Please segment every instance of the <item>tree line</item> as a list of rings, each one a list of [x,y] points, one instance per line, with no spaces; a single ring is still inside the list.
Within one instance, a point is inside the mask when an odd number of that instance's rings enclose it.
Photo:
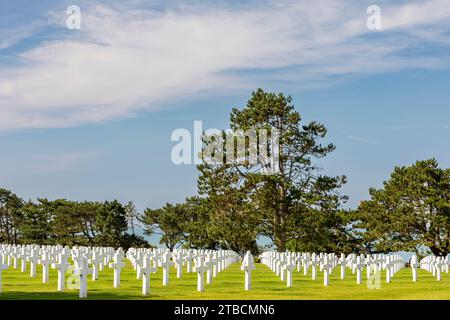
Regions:
[[[243,108],[233,108],[230,115],[230,128],[236,130],[263,130],[269,133],[277,129],[279,151],[276,174],[265,174],[265,169],[274,164],[249,161],[247,152],[245,161],[230,163],[224,160],[214,163],[205,161],[199,165],[198,195],[188,198],[182,203],[165,205],[156,209],[147,209],[140,215],[130,201],[126,206],[116,201],[102,203],[39,199],[37,203],[25,202],[8,190],[0,190],[0,242],[16,243],[119,246],[149,246],[147,242],[133,231],[137,224],[142,225],[146,235],[161,234],[160,243],[171,249],[181,247],[190,248],[231,249],[240,253],[250,250],[259,252],[258,239],[263,236],[278,250],[312,251],[353,253],[368,252],[413,251],[420,255],[429,252],[439,255],[447,255],[450,248],[450,169],[441,169],[435,159],[419,161],[409,166],[395,168],[389,179],[385,181],[382,188],[369,190],[370,200],[362,201],[356,209],[343,209],[348,197],[342,194],[341,188],[347,181],[346,175],[334,176],[324,175],[317,162],[335,150],[335,145],[326,142],[327,130],[324,125],[314,121],[305,124],[290,97],[257,89]],[[225,140],[227,132],[216,135],[203,135],[204,149]],[[215,157],[236,152],[237,139],[233,145],[223,143],[222,147],[227,152],[214,154]]]
[[[52,245],[56,244],[72,246],[109,246],[116,247],[147,246],[148,244],[142,237],[135,234],[134,229],[134,221],[139,217],[132,202],[122,205],[118,200],[101,202],[78,202],[61,199],[51,201],[43,198],[36,201],[38,202],[25,201],[7,189],[0,189],[0,242],[14,244],[29,244]]]
[[[341,193],[341,188],[347,181],[345,175],[335,176],[325,176],[316,161],[336,150],[332,143],[326,143],[327,128],[316,121],[305,123],[293,104],[290,96],[267,92],[257,89],[243,108],[233,108],[230,115],[230,128],[234,130],[263,129],[269,133],[275,129],[279,132],[279,156],[277,174],[264,174],[264,167],[272,164],[247,161],[236,163],[227,163],[225,153],[236,152],[234,146],[227,143],[227,132],[204,137],[204,150],[217,143],[217,139],[223,142],[223,151],[212,156],[224,157],[223,161],[213,163],[204,161],[199,167],[198,196],[189,198],[182,204],[168,204],[156,210],[147,209],[142,217],[148,235],[158,229],[162,234],[161,242],[168,247],[185,246],[212,248],[227,248],[242,253],[247,250],[258,251],[257,239],[264,236],[280,251],[288,250],[318,252],[364,252],[368,253],[398,251],[402,250],[415,252],[420,255],[430,252],[437,255],[447,255],[450,247],[450,169],[441,169],[435,159],[418,161],[410,166],[396,168],[381,189],[369,189],[370,200],[362,201],[356,209],[343,209],[348,197]]]

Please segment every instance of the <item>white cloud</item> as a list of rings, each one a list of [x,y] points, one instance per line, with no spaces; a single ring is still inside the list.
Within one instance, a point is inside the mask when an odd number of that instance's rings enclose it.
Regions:
[[[275,1],[268,5],[253,7],[251,11],[240,8],[224,7],[213,9],[199,5],[190,10],[174,9],[161,11],[123,7],[94,6],[82,11],[82,31],[73,31],[72,37],[42,43],[20,55],[24,65],[0,69],[0,129],[52,127],[66,127],[88,122],[97,122],[131,115],[141,110],[151,110],[182,98],[202,93],[241,89],[253,89],[257,86],[276,83],[280,80],[293,86],[309,86],[313,83],[326,83],[330,77],[365,73],[386,72],[412,67],[437,68],[448,62],[445,57],[405,56],[404,51],[426,40],[448,45],[449,37],[445,32],[450,13],[446,0],[420,1],[413,5],[382,6],[383,31],[372,36],[366,26],[367,15],[364,8],[346,1],[333,1],[322,2],[308,1],[301,3]]]
[[[398,5],[387,6],[382,19],[383,28],[389,29],[400,28],[410,28],[414,29],[418,27],[436,23],[444,22],[448,31],[448,23],[450,15],[450,6],[448,0],[428,0],[426,1],[416,1],[413,3]]]
[[[16,28],[6,29],[4,28],[0,29],[0,50],[8,48],[14,45],[20,41],[29,37],[36,33],[43,26],[43,22],[36,22],[28,25],[22,26]]]

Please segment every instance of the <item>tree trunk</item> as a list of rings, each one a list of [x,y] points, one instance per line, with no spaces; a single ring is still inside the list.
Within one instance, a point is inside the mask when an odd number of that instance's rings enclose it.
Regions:
[[[279,241],[278,250],[280,252],[285,252],[286,250],[286,245],[287,239],[286,232],[283,230],[281,230],[279,236]]]
[[[275,243],[277,247],[277,251],[280,252],[285,252],[286,250],[287,239],[286,228],[286,208],[283,204],[275,214],[274,223],[274,233]]]
[[[286,195],[286,190],[282,182],[279,188],[278,199],[276,199],[275,213],[274,222],[274,237],[278,252],[285,252],[286,250],[287,239],[286,226],[287,223],[286,218],[287,214]]]

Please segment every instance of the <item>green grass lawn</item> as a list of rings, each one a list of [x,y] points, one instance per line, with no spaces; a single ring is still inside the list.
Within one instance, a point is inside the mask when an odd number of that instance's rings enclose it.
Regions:
[[[253,272],[252,291],[244,291],[244,273],[240,269],[240,264],[234,264],[222,272],[214,279],[212,284],[205,284],[205,292],[196,292],[196,273],[184,273],[181,279],[176,278],[175,268],[171,269],[170,281],[169,286],[162,286],[162,272],[161,267],[157,274],[151,274],[151,295],[145,297],[141,295],[141,280],[136,279],[136,273],[129,263],[122,271],[121,288],[113,289],[113,269],[106,268],[99,274],[99,280],[88,282],[88,299],[232,299],[379,299],[450,299],[450,274],[443,274],[441,282],[436,281],[430,274],[422,270],[419,271],[419,279],[418,283],[412,283],[411,269],[404,269],[397,273],[389,284],[385,283],[385,272],[381,273],[381,289],[369,289],[366,284],[366,278],[361,285],[356,285],[356,277],[348,269],[346,280],[340,280],[339,275],[340,269],[336,268],[332,273],[329,287],[323,287],[323,274],[319,272],[316,281],[311,280],[311,275],[305,276],[301,273],[294,272],[293,287],[289,288],[269,269],[265,265],[257,264],[257,269]],[[3,271],[3,287],[0,299],[78,299],[78,292],[75,288],[62,292],[57,292],[57,270],[51,269],[49,283],[45,284],[41,282],[41,269],[39,265],[36,278],[29,278],[29,269],[24,273],[11,268]]]

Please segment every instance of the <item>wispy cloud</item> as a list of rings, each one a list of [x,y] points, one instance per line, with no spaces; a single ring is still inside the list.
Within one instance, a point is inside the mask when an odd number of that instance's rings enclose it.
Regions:
[[[67,153],[43,154],[32,155],[21,160],[8,161],[8,159],[4,159],[1,161],[2,165],[1,166],[0,175],[26,175],[55,174],[69,171],[89,162],[89,160],[96,158],[99,154],[96,152],[65,152]]]
[[[47,155],[37,155],[30,157],[33,163],[29,165],[29,169],[34,173],[54,173],[63,172],[71,169],[79,165],[81,165],[98,156],[98,153],[94,152],[80,152],[78,153],[67,153]]]
[[[432,42],[449,48],[448,24],[450,9],[447,0],[427,0],[401,5],[382,5],[383,31],[374,33],[366,28],[366,8],[357,1],[330,0],[326,1],[272,1],[259,5],[253,3],[252,10],[238,6],[221,6],[213,9],[207,4],[200,4],[188,9],[181,6],[163,9],[144,8],[140,1],[133,1],[133,6],[121,5],[110,6],[94,5],[82,9],[82,31],[67,32],[58,39],[41,43],[19,55],[23,65],[8,68],[0,67],[0,129],[63,127],[89,122],[97,122],[131,115],[142,110],[154,110],[162,105],[172,103],[180,97],[191,97],[201,93],[247,89],[284,82],[297,87],[325,84],[337,77],[382,72],[390,72],[407,68],[441,68],[449,62],[446,54],[432,56],[405,54],[408,49]]]
[[[10,30],[6,30],[4,29],[0,30],[0,50],[3,49],[7,48],[13,45],[20,40],[28,37],[32,35],[35,29],[26,27],[21,27],[21,28]]]
[[[349,139],[363,143],[367,144],[371,144],[375,145],[379,144],[379,142],[374,140],[367,139],[365,138],[352,135],[350,135],[346,137],[350,138]]]

